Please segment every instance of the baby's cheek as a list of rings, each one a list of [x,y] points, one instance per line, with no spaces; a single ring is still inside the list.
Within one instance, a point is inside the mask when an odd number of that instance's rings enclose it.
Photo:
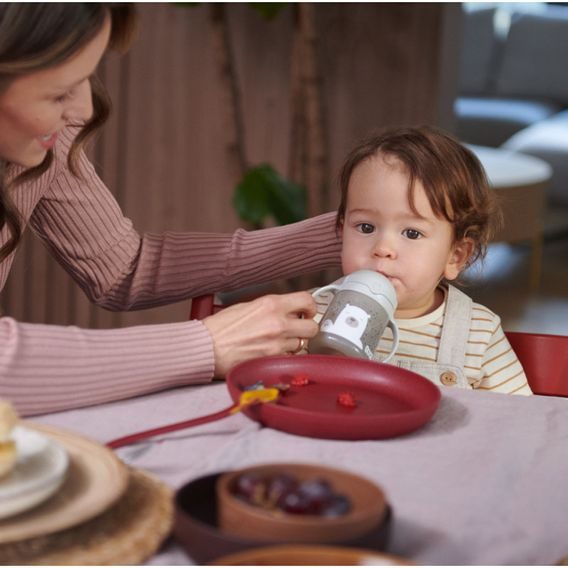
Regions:
[[[353,255],[348,253],[347,251],[344,251],[342,255],[342,271],[344,275],[351,273],[355,269],[353,268],[354,262]]]
[[[352,249],[348,249],[343,251],[342,258],[342,268],[343,274],[349,274],[357,270],[368,268],[366,265],[366,257],[359,251]]]
[[[397,302],[400,303],[404,295],[403,291],[403,287],[401,281],[398,279],[394,279],[396,280],[391,280],[391,284],[393,285],[396,295],[397,299]]]

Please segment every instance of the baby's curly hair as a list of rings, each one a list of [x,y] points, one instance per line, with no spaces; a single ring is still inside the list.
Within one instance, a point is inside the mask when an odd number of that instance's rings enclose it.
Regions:
[[[473,251],[465,266],[469,266],[485,256],[487,245],[502,223],[502,214],[496,195],[490,188],[484,169],[476,156],[448,133],[430,126],[387,129],[365,140],[354,148],[345,159],[339,178],[341,196],[336,225],[341,230],[345,216],[350,178],[354,170],[362,161],[379,155],[392,156],[399,160],[409,174],[409,204],[412,211],[417,214],[414,202],[414,184],[416,179],[422,183],[431,207],[435,215],[450,222],[454,229],[454,241],[470,238],[474,244]]]

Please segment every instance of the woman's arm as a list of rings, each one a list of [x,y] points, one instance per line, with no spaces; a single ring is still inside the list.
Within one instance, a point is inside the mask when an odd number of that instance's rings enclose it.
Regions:
[[[212,379],[214,371],[214,356],[211,335],[201,321],[132,327],[123,329],[87,330],[71,327],[19,323],[11,318],[0,318],[0,396],[11,401],[22,416],[45,413],[97,404],[130,397],[177,386],[203,383]]]
[[[96,174],[92,166],[83,154],[80,161],[81,179],[74,178],[65,165],[66,147],[70,142],[70,137],[57,149],[58,172],[36,207],[30,224],[53,254],[80,285],[93,302],[108,309],[116,310],[137,309],[162,305],[211,292],[236,289],[253,284],[340,265],[340,243],[335,233],[335,214],[331,213],[292,225],[257,231],[236,230],[233,234],[182,233],[146,234],[141,237],[134,229],[130,220],[124,217],[114,198]]]
[[[17,188],[30,201],[24,209],[32,227],[93,301],[105,307],[116,310],[154,306],[217,290],[238,288],[253,283],[340,264],[339,243],[335,235],[333,213],[295,225],[256,232],[237,231],[234,235],[188,234],[138,235],[83,155],[81,162],[82,180],[72,177],[59,154],[52,174],[35,183],[33,193]],[[311,314],[314,302],[309,294],[257,299],[253,305],[242,304],[204,322],[190,322],[110,330],[95,330],[19,323],[10,318],[0,318],[0,395],[12,401],[23,415],[43,413],[105,402],[180,385],[193,384],[210,380],[215,372],[222,375],[234,364],[247,358],[295,350],[300,338],[312,337],[317,328],[310,319],[298,319],[298,313]],[[241,325],[251,313],[259,316],[245,326]],[[228,328],[239,331],[227,336]]]
[[[291,294],[266,296],[247,303],[234,305],[202,321],[132,327],[123,329],[87,330],[71,327],[19,323],[10,318],[0,318],[0,396],[11,401],[22,415],[31,415],[108,402],[177,386],[204,383],[214,376],[224,376],[234,365],[251,358],[295,351],[301,338],[311,338],[317,331],[317,324],[311,319],[315,312],[314,300],[306,291]]]

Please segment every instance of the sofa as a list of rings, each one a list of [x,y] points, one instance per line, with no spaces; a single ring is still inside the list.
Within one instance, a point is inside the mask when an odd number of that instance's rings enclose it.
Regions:
[[[486,7],[464,13],[463,42],[461,61],[459,95],[455,102],[456,134],[463,141],[473,144],[504,148],[536,156],[549,162],[554,172],[546,192],[549,206],[558,205],[568,207],[568,68],[565,61],[568,56],[568,6],[542,5],[538,13],[511,11],[508,29],[498,26],[498,8]]]

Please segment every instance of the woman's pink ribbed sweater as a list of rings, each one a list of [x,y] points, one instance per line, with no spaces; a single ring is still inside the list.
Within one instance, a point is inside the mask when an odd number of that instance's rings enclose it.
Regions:
[[[339,265],[340,247],[334,231],[334,214],[326,214],[298,224],[252,232],[237,230],[233,235],[196,233],[147,233],[141,236],[135,231],[130,220],[124,218],[115,200],[99,178],[85,156],[80,161],[81,178],[73,177],[66,165],[67,152],[73,135],[66,131],[57,143],[53,166],[35,182],[17,187],[13,196],[23,218],[94,303],[112,310],[128,310],[163,305],[214,291],[234,289],[255,283]],[[103,330],[89,330],[70,327],[21,323],[3,316],[0,320],[0,397],[10,399],[22,415],[39,414],[129,397],[165,388],[206,382],[212,379],[214,366],[212,340],[204,325],[198,321]],[[0,291],[4,286],[13,260],[12,255],[0,265]],[[0,243],[6,242],[8,235],[5,227],[0,234]]]

